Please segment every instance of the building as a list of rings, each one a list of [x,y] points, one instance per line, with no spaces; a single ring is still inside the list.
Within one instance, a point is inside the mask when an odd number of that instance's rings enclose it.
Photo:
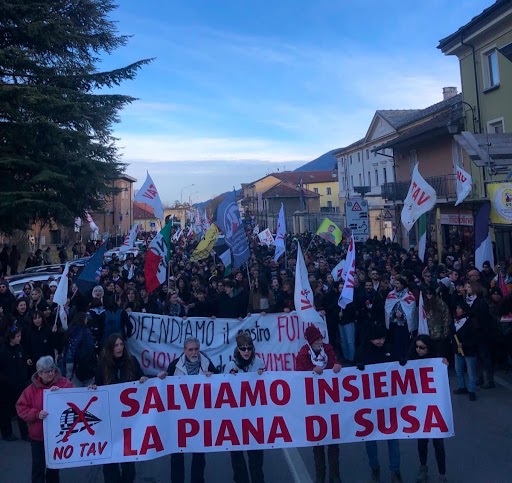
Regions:
[[[155,217],[153,208],[149,205],[145,203],[137,202],[133,202],[133,223],[139,223],[141,227],[141,230],[145,232],[156,231],[161,227],[161,221]]]
[[[471,160],[468,164],[473,181],[473,191],[469,199],[476,207],[483,201],[489,200],[489,183],[505,183],[512,167],[512,2],[508,0],[498,0],[455,32],[440,40],[438,47],[444,54],[456,56],[459,61],[463,95],[461,117],[453,119],[451,132],[455,134],[454,138],[466,157]],[[498,256],[512,257],[512,222],[493,224],[497,247]]]

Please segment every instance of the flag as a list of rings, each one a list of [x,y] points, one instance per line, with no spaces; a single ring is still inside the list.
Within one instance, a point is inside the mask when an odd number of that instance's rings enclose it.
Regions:
[[[345,309],[347,305],[353,302],[354,294],[355,263],[356,256],[355,251],[355,245],[354,236],[352,235],[349,242],[349,246],[345,264],[342,275],[344,281],[344,285],[342,291],[338,300],[338,305],[343,309]]]
[[[271,246],[274,242],[274,239],[269,229],[268,228],[257,234],[261,245],[266,245],[267,247]]]
[[[325,218],[317,230],[316,234],[322,238],[336,245],[338,245],[342,240],[342,232],[340,228],[328,218]]]
[[[195,262],[209,257],[214,246],[218,239],[219,235],[218,229],[215,225],[211,225],[204,237],[199,243],[193,252],[190,258],[190,261]]]
[[[407,231],[410,231],[417,219],[424,213],[430,210],[435,206],[437,199],[435,190],[430,186],[420,174],[418,168],[418,164],[416,164],[414,168],[411,183],[401,214],[401,221]]]
[[[278,223],[276,233],[276,237],[273,243],[276,248],[275,251],[274,261],[277,262],[277,261],[284,252],[285,254],[286,248],[285,240],[286,234],[286,225],[284,213],[284,207],[282,202],[278,218]]]
[[[331,273],[333,277],[335,282],[337,282],[341,279],[343,271],[344,268],[346,263],[346,259],[343,259],[335,266]]]
[[[167,268],[170,257],[171,235],[172,226],[168,222],[163,228],[152,240],[147,250],[144,270],[147,292],[151,293],[167,280]]]
[[[506,283],[504,273],[502,272],[503,268],[499,267],[497,278],[497,285],[500,290],[503,297],[504,298],[505,298],[509,295],[509,291]]]
[[[299,318],[299,321],[305,324],[313,324],[320,328],[321,332],[326,333],[326,330],[321,329],[326,326],[324,321],[314,307],[313,294],[309,282],[307,270],[299,242],[297,242],[297,255],[295,279],[295,286],[294,299],[295,309]]]
[[[466,197],[468,196],[471,191],[472,187],[472,178],[470,174],[463,170],[460,166],[456,166],[456,177],[457,175],[456,184],[457,200],[454,206],[456,206],[463,202]]]
[[[418,334],[423,334],[430,335],[430,331],[429,330],[427,317],[425,308],[424,307],[424,303],[423,296],[422,292],[420,292],[419,299],[419,315]]]
[[[96,252],[92,256],[84,267],[77,280],[77,285],[81,294],[90,295],[92,288],[100,282],[101,268],[103,264],[104,255],[106,250],[107,244],[105,241]]]
[[[69,261],[65,266],[64,270],[62,274],[57,288],[54,294],[53,302],[59,305],[59,313],[63,329],[66,330],[67,328],[67,313],[65,309],[65,305],[67,304],[68,296],[68,285],[69,277],[68,279],[69,267]]]
[[[486,260],[490,262],[491,267],[494,267],[494,258],[490,236],[489,227],[489,218],[491,209],[491,205],[488,201],[477,212],[475,223],[475,266],[480,272],[483,268],[483,264]]]
[[[258,235],[260,233],[260,229],[258,223],[253,229],[253,235]]]
[[[98,227],[93,220],[91,215],[87,212],[85,212],[87,221],[89,222],[89,226],[91,230],[93,233],[97,233],[99,232],[99,228]]]
[[[174,234],[172,237],[172,241],[176,241],[175,242],[179,241],[180,238],[183,233],[183,231],[180,226]]]
[[[425,213],[420,216],[419,221],[419,233],[418,252],[418,256],[421,261],[425,263],[426,241],[426,233],[427,229],[426,222],[426,215]]]
[[[134,244],[138,234],[140,227],[141,226],[137,223],[132,226],[132,227],[129,234],[126,236],[120,248],[120,251],[123,252],[128,250],[132,248],[134,248]]]
[[[231,248],[233,255],[233,268],[238,269],[250,256],[250,252],[249,245],[240,214],[236,198],[235,191],[229,193],[219,205],[217,209],[216,225],[221,229],[225,236],[225,242]]]
[[[229,276],[231,273],[231,267],[232,263],[231,250],[229,247],[227,250],[222,253],[219,257],[221,260],[225,268],[224,276]]]
[[[162,220],[164,217],[164,211],[162,203],[160,199],[158,191],[154,184],[152,179],[148,171],[146,180],[144,184],[137,192],[133,201],[145,203],[152,207],[156,218]]]

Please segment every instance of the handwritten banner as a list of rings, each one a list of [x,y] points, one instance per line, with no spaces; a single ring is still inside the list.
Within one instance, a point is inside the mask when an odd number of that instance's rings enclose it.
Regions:
[[[440,358],[423,361],[412,361],[403,367],[396,363],[372,365],[361,371],[355,368],[345,368],[337,374],[327,370],[320,376],[311,372],[267,372],[260,376],[256,373],[167,377],[164,381],[154,378],[143,384],[136,382],[99,387],[96,391],[84,389],[67,389],[44,392],[44,408],[50,413],[44,421],[45,452],[48,468],[59,468],[120,462],[149,460],[177,452],[212,452],[230,450],[268,449],[403,438],[441,438],[453,436],[454,430],[447,370]]]
[[[157,375],[161,370],[166,370],[169,364],[182,353],[184,340],[191,336],[199,339],[202,351],[207,355],[221,372],[233,353],[236,335],[240,332],[246,332],[250,334],[255,345],[257,354],[265,362],[267,370],[275,371],[279,370],[288,371],[294,370],[295,356],[306,342],[303,334],[308,324],[301,322],[295,312],[263,315],[254,314],[241,321],[235,319],[185,318],[131,312],[130,317],[134,327],[134,332],[128,343],[130,350],[137,358],[145,375]],[[319,317],[319,328],[327,341],[327,329],[324,321]]]

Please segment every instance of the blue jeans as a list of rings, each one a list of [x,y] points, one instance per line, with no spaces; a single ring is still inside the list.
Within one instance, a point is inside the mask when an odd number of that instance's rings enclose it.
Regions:
[[[463,356],[459,354],[455,354],[455,367],[458,381],[458,385],[460,389],[466,388],[464,372],[465,367],[467,367],[468,377],[468,381],[467,388],[469,392],[476,392],[476,380],[477,376],[476,365],[476,356]]]
[[[389,461],[389,465],[390,471],[395,472],[400,472],[400,457],[399,440],[387,440],[388,447]],[[365,444],[370,467],[373,469],[380,467],[378,457],[377,441],[366,441]]]
[[[354,361],[355,351],[355,323],[354,322],[343,325],[338,325],[341,341],[341,345],[344,359],[350,361]]]

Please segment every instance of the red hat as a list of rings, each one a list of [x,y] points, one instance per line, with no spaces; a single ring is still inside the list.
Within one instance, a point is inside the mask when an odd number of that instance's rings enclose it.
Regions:
[[[317,340],[322,339],[323,339],[323,337],[320,331],[316,326],[312,325],[305,330],[304,335],[310,346],[311,345]]]

